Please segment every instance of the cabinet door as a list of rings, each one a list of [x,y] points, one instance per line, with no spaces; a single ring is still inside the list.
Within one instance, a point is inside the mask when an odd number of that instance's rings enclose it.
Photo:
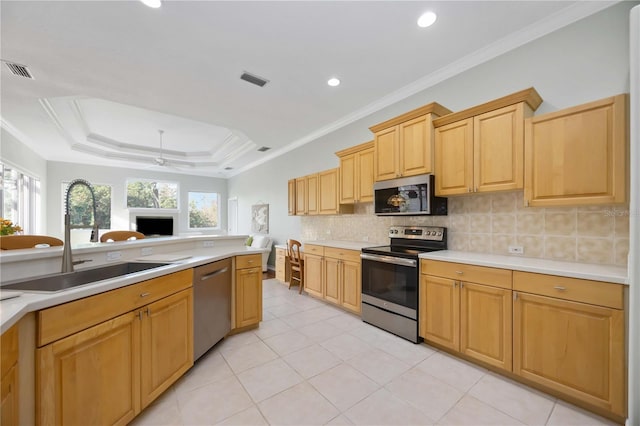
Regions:
[[[306,202],[307,210],[306,214],[313,215],[319,214],[319,174],[314,174],[306,177],[306,194],[307,198]]]
[[[193,364],[193,289],[187,289],[144,307],[139,311],[142,317],[141,326],[141,399],[142,408],[146,407],[189,369]]]
[[[411,176],[429,173],[433,172],[433,145],[430,115],[410,120],[399,125],[400,134],[399,139],[400,174],[403,176]]]
[[[473,118],[449,124],[435,129],[435,171],[436,195],[442,196],[467,193],[473,191]]]
[[[620,95],[568,109],[527,119],[525,123],[525,147],[526,157],[525,198],[529,206],[542,206],[589,204],[607,204],[620,203],[626,200],[627,187],[628,149],[628,136],[627,99],[626,95]]]
[[[356,197],[356,202],[369,202],[373,201],[374,168],[374,149],[370,148],[362,151],[358,154],[356,186],[357,186]]]
[[[304,289],[310,294],[322,298],[323,296],[323,256],[305,255],[304,260]]]
[[[319,202],[318,211],[319,214],[336,214],[339,212],[338,203],[338,196],[337,192],[338,188],[338,168],[321,172],[318,176],[318,198]]]
[[[307,214],[307,181],[306,177],[305,177],[295,179],[295,209],[296,215],[303,215]]]
[[[37,361],[38,423],[44,425],[124,425],[131,421],[140,410],[140,319],[131,312],[92,327],[38,349],[36,355]]]
[[[276,248],[276,258],[275,262],[276,270],[276,279],[284,282],[287,280],[286,273],[286,252],[284,249]]]
[[[1,377],[0,392],[1,396],[0,413],[0,424],[11,426],[19,424],[18,387],[17,366],[16,363]]]
[[[398,127],[395,126],[388,129],[383,130],[375,134],[375,180],[379,181],[397,178],[399,174],[398,157]]]
[[[262,274],[260,266],[255,268],[241,269],[236,271],[236,320],[235,327],[238,328],[250,325],[258,324],[262,319]]]
[[[353,204],[356,200],[356,187],[357,183],[356,170],[356,162],[357,154],[350,154],[340,158],[340,187],[339,196],[341,204]]]
[[[484,192],[519,189],[523,188],[524,171],[523,167],[524,133],[524,105],[520,103],[482,114],[474,117],[473,127],[474,133],[474,192]]]
[[[624,333],[624,311],[518,292],[514,295],[513,373],[622,416],[626,416],[626,387]]]
[[[340,287],[341,293],[341,305],[345,308],[355,313],[360,314],[361,312],[361,268],[360,263],[348,261],[342,261],[342,282]]]
[[[326,257],[324,259],[324,298],[329,301],[337,304],[341,304],[340,295],[341,269],[341,262],[337,259]]]
[[[454,350],[460,350],[459,334],[460,306],[460,295],[457,281],[428,275],[422,275],[420,281],[420,309],[419,314],[420,322],[419,326],[420,336],[429,341],[437,343]]]
[[[288,215],[296,215],[296,179],[292,179],[288,181]]]
[[[461,282],[460,332],[460,351],[469,356],[501,368],[511,372],[512,364],[512,291],[478,284]]]

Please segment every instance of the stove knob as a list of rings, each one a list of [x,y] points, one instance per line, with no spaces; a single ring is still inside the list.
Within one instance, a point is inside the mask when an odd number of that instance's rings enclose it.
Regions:
[[[442,236],[442,232],[437,232],[436,236],[437,235],[438,236]]]

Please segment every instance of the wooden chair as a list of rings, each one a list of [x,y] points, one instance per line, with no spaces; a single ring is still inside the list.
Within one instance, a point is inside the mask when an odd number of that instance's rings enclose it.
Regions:
[[[299,286],[299,294],[301,294],[304,286],[304,263],[301,257],[300,251],[301,245],[299,241],[288,239],[287,242],[287,255],[289,259],[290,276],[289,289],[295,280]]]
[[[24,249],[33,248],[37,245],[42,244],[47,244],[52,247],[55,246],[63,246],[63,241],[57,238],[43,235],[7,235],[5,236],[0,236],[0,249],[5,250]]]
[[[145,235],[139,232],[135,231],[111,231],[104,234],[100,237],[100,242],[110,242],[107,240],[116,241],[125,241],[130,239],[130,238],[138,240],[140,239],[144,239]]]

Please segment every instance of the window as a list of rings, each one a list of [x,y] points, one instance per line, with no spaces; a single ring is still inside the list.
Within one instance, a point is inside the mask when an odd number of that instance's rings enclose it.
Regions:
[[[92,199],[89,191],[85,186],[81,185],[73,188],[69,198],[71,225],[85,225],[90,228],[92,223]],[[100,229],[111,229],[111,205],[112,189],[110,185],[92,184],[96,201],[96,219]],[[62,206],[64,211],[65,205],[65,198],[66,192],[69,182],[63,182],[62,198],[63,196]]]
[[[178,184],[173,182],[164,182],[149,180],[129,180],[127,183],[127,208],[134,208],[161,209],[178,209]]]
[[[21,226],[25,234],[36,234],[40,232],[40,199],[41,195],[40,188],[40,180],[36,178],[23,173],[8,165],[0,163],[0,190],[1,194],[0,207],[1,214],[3,218],[10,220],[15,224]]]
[[[219,228],[219,194],[208,192],[189,192],[188,195],[189,228]]]

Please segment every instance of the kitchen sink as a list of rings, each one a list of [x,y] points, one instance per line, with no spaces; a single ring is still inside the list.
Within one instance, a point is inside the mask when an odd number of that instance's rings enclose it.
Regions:
[[[0,290],[13,290],[43,292],[55,292],[93,283],[99,281],[119,277],[168,265],[167,263],[127,262],[64,273],[60,273],[10,282],[1,286]]]

